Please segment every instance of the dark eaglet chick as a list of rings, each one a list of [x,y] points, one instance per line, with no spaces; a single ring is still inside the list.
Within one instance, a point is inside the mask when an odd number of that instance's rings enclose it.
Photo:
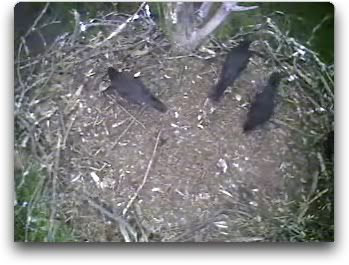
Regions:
[[[149,89],[146,88],[142,81],[125,72],[119,72],[112,67],[108,67],[108,74],[111,81],[111,85],[108,89],[112,88],[116,90],[121,97],[127,100],[132,103],[135,103],[141,105],[148,105],[163,113],[167,112],[167,108],[164,103],[163,103],[152,94]]]
[[[274,99],[282,76],[279,72],[275,72],[270,75],[268,82],[261,93],[257,94],[254,100],[251,105],[250,109],[247,115],[247,119],[243,127],[243,131],[246,132],[250,131],[269,120],[272,115],[275,106]]]
[[[238,78],[241,73],[247,66],[252,53],[249,49],[249,47],[252,41],[250,40],[244,40],[236,47],[232,49],[228,54],[226,58],[223,66],[218,84],[213,88],[211,94],[210,92],[209,98],[217,102],[219,101],[227,87],[234,84],[234,81]]]

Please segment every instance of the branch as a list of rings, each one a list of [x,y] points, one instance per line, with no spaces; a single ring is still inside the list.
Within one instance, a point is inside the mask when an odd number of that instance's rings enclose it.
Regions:
[[[17,72],[18,82],[19,80],[20,85],[24,90],[25,86],[25,85],[22,79],[20,69],[20,61],[21,61],[20,57],[22,49],[22,47],[26,48],[26,45],[25,40],[29,35],[32,31],[34,31],[38,23],[43,16],[46,12],[48,8],[50,3],[48,2],[42,10],[39,15],[35,20],[34,22],[24,35],[24,36],[21,37],[21,42],[20,42],[17,54],[17,59],[18,65],[16,70]],[[26,52],[28,56],[29,51],[26,51]]]
[[[195,48],[201,43],[203,39],[214,31],[226,18],[232,11],[240,11],[251,10],[259,7],[257,6],[245,7],[239,6],[238,7],[237,2],[224,2],[209,21],[205,24],[202,28],[195,32],[193,32],[189,42],[187,44],[189,48]]]
[[[240,6],[236,3],[238,2],[232,1],[234,2],[225,2],[224,1],[223,6],[227,11],[234,12],[245,11],[255,9],[259,7],[257,6],[250,6],[246,7],[244,6]]]
[[[313,29],[311,35],[307,41],[306,44],[311,45],[312,40],[315,38],[315,35],[318,30],[323,26],[324,22],[328,21],[327,20],[332,18],[333,17],[328,15],[324,17],[319,24],[316,25]]]
[[[204,2],[200,7],[198,11],[198,15],[201,19],[205,19],[207,16],[213,4],[213,2]]]
[[[35,30],[38,23],[45,13],[46,13],[47,9],[48,8],[50,3],[48,2],[42,10],[39,15],[35,20],[31,27],[28,30],[23,37],[23,38],[27,38],[30,33]]]
[[[111,39],[117,35],[125,28],[128,23],[133,21],[134,20],[138,17],[138,13],[142,10],[146,3],[147,2],[142,2],[142,3],[136,12],[130,17],[114,31],[103,41],[98,44],[99,45],[100,45]]]
[[[124,218],[113,213],[108,210],[92,200],[88,195],[83,193],[79,192],[80,196],[87,200],[88,204],[94,208],[98,210],[103,214],[114,221],[119,224],[120,230],[125,230],[126,227],[126,231],[121,232],[126,242],[129,242],[128,236],[127,229],[132,236],[133,234],[135,241],[137,233],[136,232],[131,226]]]
[[[227,9],[225,4],[224,4],[220,6],[220,7],[209,21],[200,29],[192,34],[191,41],[189,42],[195,42],[200,43],[205,37],[213,32],[225,19],[230,13],[231,12]]]
[[[73,46],[74,43],[77,39],[80,33],[80,14],[75,10],[73,10],[74,18],[75,22],[74,31],[71,37],[71,40],[70,41]]]

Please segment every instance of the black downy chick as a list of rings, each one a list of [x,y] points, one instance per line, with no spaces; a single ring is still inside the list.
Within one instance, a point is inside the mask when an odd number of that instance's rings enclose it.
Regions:
[[[225,60],[218,84],[215,87],[210,94],[209,97],[211,100],[218,102],[222,96],[224,92],[228,86],[233,85],[234,81],[238,78],[241,73],[247,66],[252,53],[249,49],[249,47],[252,41],[248,40],[244,40],[236,47],[231,50],[228,54]]]
[[[129,101],[140,105],[148,105],[163,113],[167,112],[167,108],[164,103],[163,103],[152,94],[149,89],[147,89],[141,80],[135,78],[131,75],[124,72],[120,72],[116,71],[113,67],[108,67],[108,74],[111,81],[111,86],[109,87],[116,90],[120,96]]]
[[[270,75],[267,85],[264,88],[262,92],[256,95],[254,101],[251,105],[249,112],[247,116],[247,119],[243,127],[243,131],[246,132],[250,131],[269,120],[273,113],[273,111],[275,106],[274,99],[282,76],[279,72],[275,72]]]

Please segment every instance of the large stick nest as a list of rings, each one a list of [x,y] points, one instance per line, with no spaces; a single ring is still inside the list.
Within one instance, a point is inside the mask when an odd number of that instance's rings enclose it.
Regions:
[[[301,198],[308,203],[320,192],[317,186],[319,172],[326,164],[318,144],[332,128],[334,104],[333,99],[333,69],[322,63],[317,54],[283,33],[269,17],[264,24],[244,29],[225,44],[218,46],[214,38],[200,51],[187,56],[176,56],[165,36],[154,24],[145,19],[114,13],[98,17],[99,26],[97,30],[85,35],[74,33],[62,36],[41,54],[34,56],[26,49],[24,36],[18,50],[15,65],[15,144],[16,158],[22,171],[20,184],[26,181],[28,170],[34,164],[39,165],[42,178],[42,197],[49,206],[50,215],[49,219],[48,240],[55,240],[54,224],[59,220],[72,226],[79,240],[104,241],[257,241],[270,239],[270,226],[280,226],[267,221],[280,215],[300,218],[305,215],[308,205],[296,212],[290,209],[288,202]],[[223,101],[213,113],[205,104],[206,95],[218,77],[222,57],[211,55],[225,53],[222,46],[233,47],[245,35],[252,32],[259,36],[250,48],[265,56],[254,56],[249,66],[236,83],[233,93],[227,93]],[[130,104],[116,96],[108,96],[101,92],[109,85],[104,73],[109,65],[139,74],[146,85],[170,107],[168,113],[160,114],[154,110]],[[277,111],[273,119],[275,124],[269,124],[248,136],[243,135],[241,129],[250,100],[274,69],[288,72],[288,77],[280,88]],[[33,218],[28,218],[26,229],[35,226]],[[33,202],[26,207],[38,207],[33,194]]]

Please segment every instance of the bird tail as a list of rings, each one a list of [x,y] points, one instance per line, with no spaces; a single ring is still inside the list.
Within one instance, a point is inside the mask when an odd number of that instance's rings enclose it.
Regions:
[[[224,92],[228,86],[225,82],[223,82],[220,80],[217,85],[213,88],[209,96],[209,98],[213,100],[214,101],[218,102],[222,96]]]
[[[275,92],[275,91],[279,85],[282,77],[283,77],[281,73],[275,72],[271,74],[268,81],[268,85],[267,86],[270,91]]]
[[[152,107],[163,113],[165,113],[167,110],[167,108],[165,104],[163,103],[158,99],[154,96],[153,95],[150,99],[150,102],[149,102]]]
[[[243,127],[243,132],[246,133],[247,133],[253,130],[255,127],[252,122],[248,120],[249,121],[246,121]]]

